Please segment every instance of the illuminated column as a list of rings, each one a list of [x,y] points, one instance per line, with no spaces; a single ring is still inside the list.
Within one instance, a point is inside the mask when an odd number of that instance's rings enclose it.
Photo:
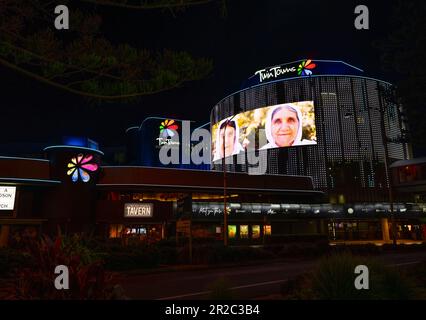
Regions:
[[[44,205],[48,220],[48,224],[50,231],[55,232],[59,226],[61,232],[70,234],[83,232],[88,233],[93,232],[95,228],[96,216],[96,185],[100,169],[101,159],[103,153],[99,150],[87,147],[60,145],[45,148],[46,155],[50,162],[51,179],[61,181],[60,185],[50,191],[50,196],[46,197]]]
[[[388,219],[386,218],[382,218],[381,220],[382,238],[384,241],[388,241],[390,240],[389,233],[389,228]]]

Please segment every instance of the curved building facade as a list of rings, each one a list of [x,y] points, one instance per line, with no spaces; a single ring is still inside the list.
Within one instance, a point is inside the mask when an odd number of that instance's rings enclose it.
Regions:
[[[293,146],[253,151],[244,151],[233,156],[232,164],[227,164],[227,171],[249,171],[247,159],[253,152],[266,164],[266,173],[271,174],[305,175],[313,178],[315,188],[327,192],[332,203],[387,201],[388,183],[385,165],[397,160],[411,159],[410,147],[405,138],[407,128],[402,107],[397,101],[392,84],[366,76],[362,70],[341,61],[315,60],[301,60],[287,64],[259,70],[248,80],[243,89],[221,100],[211,111],[211,121],[212,127],[224,119],[255,109],[282,104],[303,101],[313,101],[316,131],[316,144]],[[212,170],[222,170],[222,161],[212,161]]]

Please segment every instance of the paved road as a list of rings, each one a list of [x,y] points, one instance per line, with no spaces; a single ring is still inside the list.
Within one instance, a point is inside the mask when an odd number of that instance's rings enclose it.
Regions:
[[[296,276],[309,271],[313,269],[318,262],[317,260],[304,261],[278,262],[247,266],[238,266],[222,268],[211,268],[199,270],[190,270],[143,274],[124,275],[120,282],[121,282],[127,296],[132,299],[163,300],[187,300],[208,299],[210,291],[209,286],[219,279],[224,278],[231,287],[233,296],[239,299],[250,299],[267,295],[279,293],[280,288],[280,284]],[[387,254],[379,256],[386,264],[398,266],[413,264],[426,259],[426,252],[419,253]]]

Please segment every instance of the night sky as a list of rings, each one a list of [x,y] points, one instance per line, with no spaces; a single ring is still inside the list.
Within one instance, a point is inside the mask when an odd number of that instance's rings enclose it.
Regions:
[[[392,82],[398,77],[380,70],[380,52],[372,46],[372,41],[384,38],[391,27],[390,20],[392,1],[339,1],[227,0],[227,17],[222,17],[220,6],[216,3],[187,9],[174,15],[167,11],[134,11],[123,9],[99,7],[98,11],[103,17],[103,31],[106,37],[116,43],[128,43],[134,47],[158,50],[165,48],[189,51],[193,56],[211,58],[215,65],[212,74],[205,80],[189,83],[183,87],[167,92],[141,98],[136,103],[105,103],[98,105],[91,104],[86,99],[43,84],[0,66],[1,94],[1,126],[0,155],[17,153],[12,145],[24,143],[46,144],[65,135],[87,136],[99,142],[101,147],[123,145],[125,128],[139,124],[146,116],[161,116],[173,118],[194,120],[201,124],[208,122],[211,108],[224,97],[240,89],[241,83],[259,69],[270,66],[305,58],[342,60],[361,68],[369,75]],[[368,5],[370,12],[370,30],[355,30],[354,25],[354,8],[359,4]],[[70,6],[70,23],[72,29],[72,6]]]

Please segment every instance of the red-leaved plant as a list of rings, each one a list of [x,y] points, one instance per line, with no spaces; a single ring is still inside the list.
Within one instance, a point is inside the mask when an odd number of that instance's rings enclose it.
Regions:
[[[9,290],[10,293],[7,298],[12,299],[26,299],[24,300],[43,299],[87,300],[96,299],[120,299],[125,297],[116,295],[120,286],[114,286],[112,274],[106,272],[103,266],[103,262],[99,260],[88,262],[83,262],[79,253],[72,249],[61,237],[57,237],[54,242],[45,236],[38,240],[30,240],[27,244],[26,249],[32,258],[33,264],[31,268],[21,268],[16,270],[14,290]],[[69,289],[63,289],[59,290],[55,287],[54,282],[58,274],[55,274],[55,268],[59,265],[63,265],[68,267],[69,277]]]

